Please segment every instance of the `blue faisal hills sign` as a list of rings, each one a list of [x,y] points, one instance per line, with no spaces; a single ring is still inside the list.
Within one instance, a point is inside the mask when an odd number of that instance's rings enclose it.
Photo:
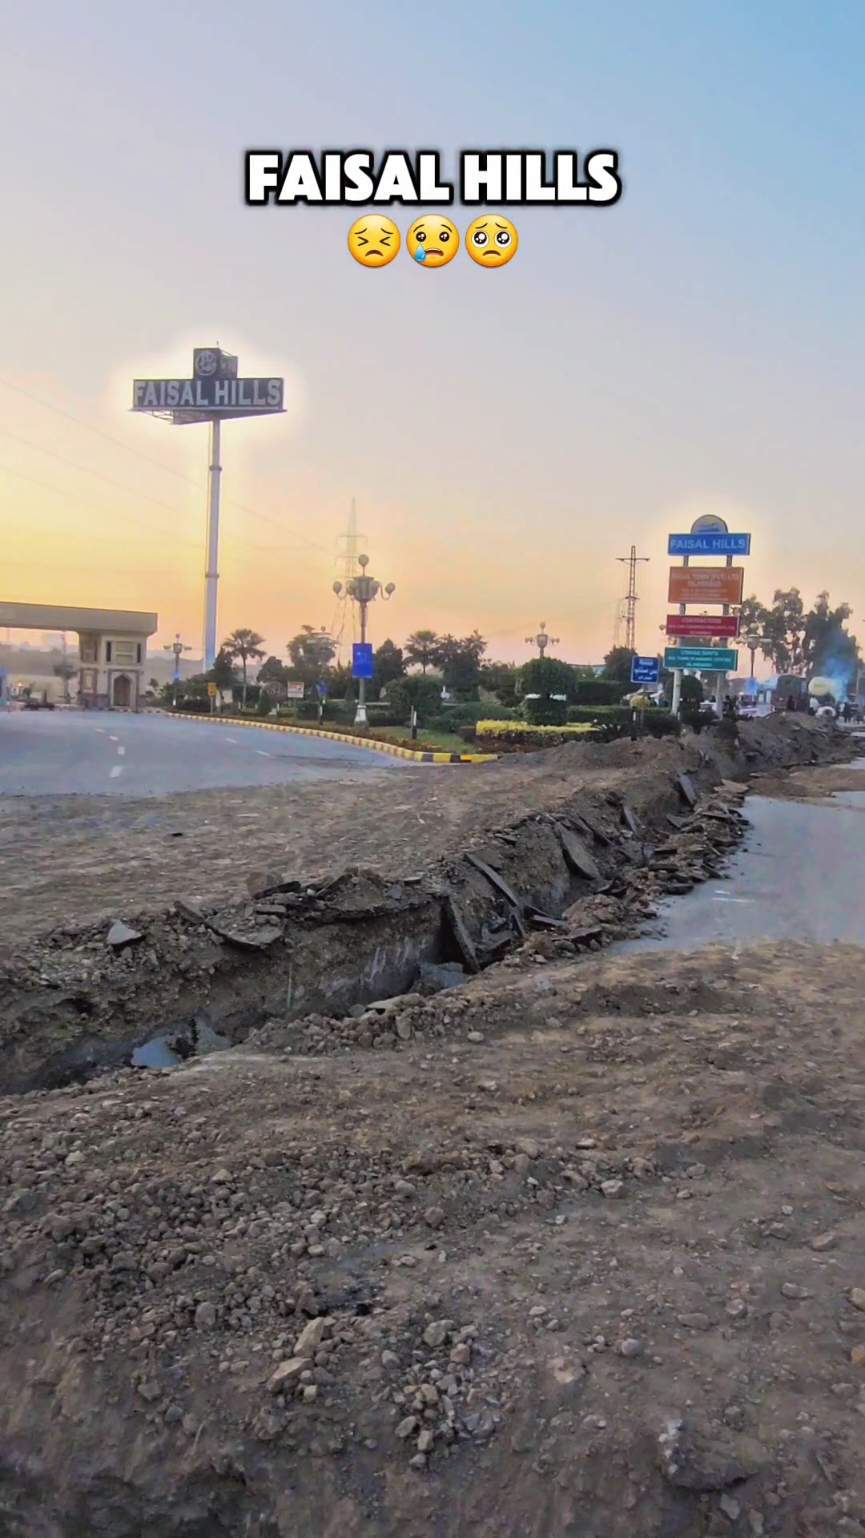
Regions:
[[[695,533],[681,533],[668,535],[668,556],[750,555],[751,534],[706,531]]]

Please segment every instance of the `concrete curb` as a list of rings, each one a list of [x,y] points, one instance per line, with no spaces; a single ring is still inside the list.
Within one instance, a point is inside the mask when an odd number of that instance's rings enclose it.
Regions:
[[[447,764],[464,763],[485,763],[498,760],[497,754],[458,754],[404,749],[400,746],[334,732],[265,721],[252,721],[187,712],[164,711],[164,715],[169,719],[200,721],[207,724],[267,730],[335,741],[419,763]]]

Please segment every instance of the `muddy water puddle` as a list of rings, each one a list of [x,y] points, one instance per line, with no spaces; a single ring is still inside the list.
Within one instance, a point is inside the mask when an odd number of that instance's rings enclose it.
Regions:
[[[668,899],[658,903],[659,919],[650,932],[616,949],[629,951],[688,950],[710,944],[739,945],[767,939],[865,943],[865,791],[841,791],[824,800],[803,802],[755,796],[743,808],[751,827],[743,846],[728,864],[725,880],[710,879],[686,896]],[[861,759],[854,767],[865,768]]]

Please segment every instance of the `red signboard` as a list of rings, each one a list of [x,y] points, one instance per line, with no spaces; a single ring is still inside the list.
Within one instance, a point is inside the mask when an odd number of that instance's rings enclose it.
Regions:
[[[668,615],[666,621],[666,635],[681,638],[736,638],[739,632],[739,616],[699,615]]]
[[[710,604],[727,605],[739,605],[742,601],[744,578],[744,567],[710,567],[682,566],[669,569],[668,602],[698,605]]]

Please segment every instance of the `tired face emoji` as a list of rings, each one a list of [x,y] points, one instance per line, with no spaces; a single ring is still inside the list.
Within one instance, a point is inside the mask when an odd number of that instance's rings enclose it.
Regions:
[[[348,235],[348,248],[355,260],[368,267],[381,267],[392,261],[400,249],[400,233],[394,222],[383,214],[372,212],[357,220],[352,226]]]
[[[473,260],[480,265],[490,267],[499,267],[510,261],[518,249],[518,237],[516,229],[510,221],[497,214],[482,215],[469,226],[465,238],[466,250]]]
[[[459,249],[459,233],[455,225],[447,218],[440,215],[423,215],[412,224],[407,235],[407,249],[412,258],[420,264],[429,267],[439,267],[451,261]]]

